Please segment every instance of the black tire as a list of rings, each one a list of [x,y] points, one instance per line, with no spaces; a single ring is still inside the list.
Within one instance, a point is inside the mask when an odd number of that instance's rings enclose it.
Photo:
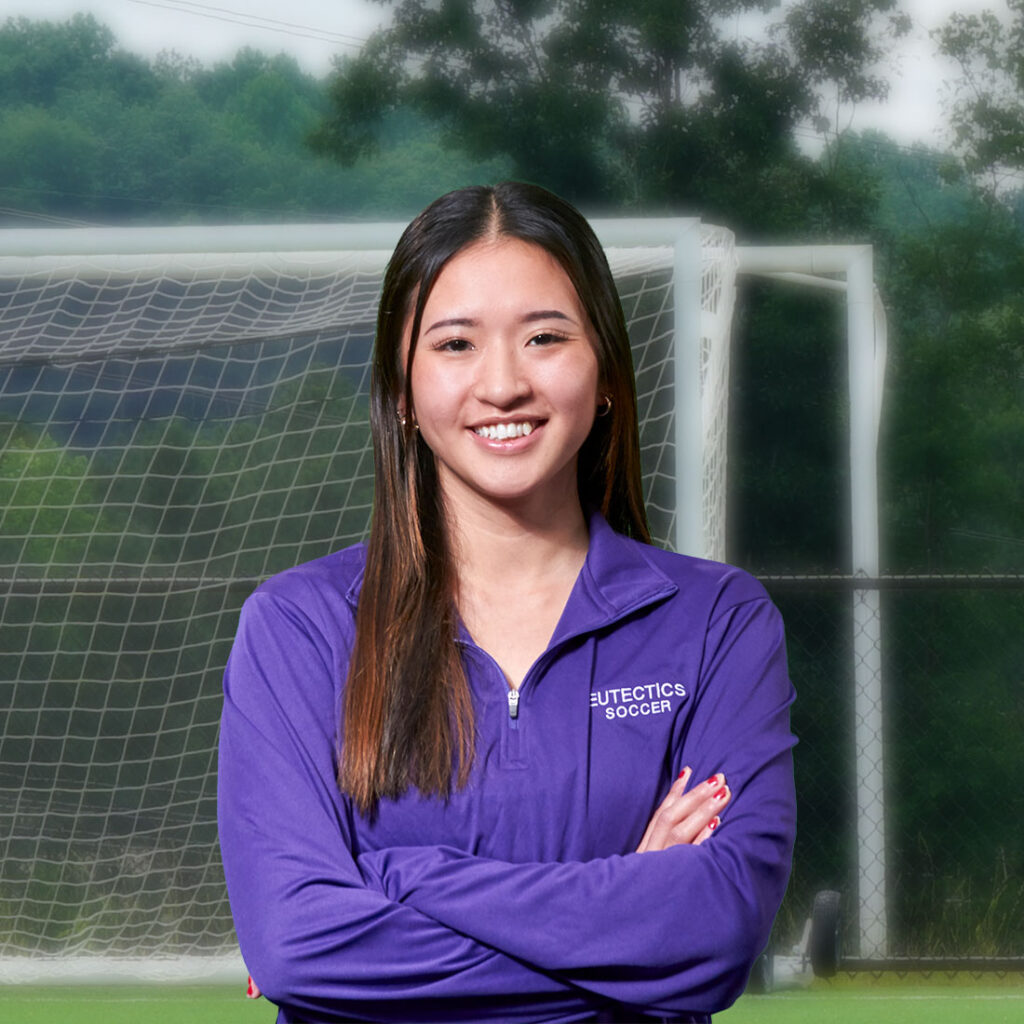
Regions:
[[[841,959],[841,897],[839,892],[831,890],[823,890],[815,895],[812,912],[808,952],[813,972],[816,977],[831,978],[837,973]]]
[[[745,991],[751,994],[768,994],[774,989],[773,954],[766,950],[754,961]]]

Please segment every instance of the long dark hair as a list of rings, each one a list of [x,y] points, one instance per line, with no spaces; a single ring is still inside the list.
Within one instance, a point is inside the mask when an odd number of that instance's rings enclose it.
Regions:
[[[600,509],[615,530],[648,541],[649,536],[642,496],[635,381],[624,315],[604,252],[585,218],[569,204],[540,187],[518,182],[458,189],[437,199],[406,228],[387,267],[378,315],[371,392],[371,424],[374,448],[375,488],[372,521],[342,714],[339,784],[361,812],[372,814],[381,798],[396,798],[413,785],[424,794],[445,795],[467,781],[473,758],[473,716],[469,689],[456,643],[455,574],[434,457],[416,431],[412,414],[411,371],[426,300],[445,265],[466,247],[487,238],[513,238],[539,246],[556,259],[573,284],[593,329],[601,390],[610,400],[609,414],[598,417],[578,456],[578,482],[581,504]],[[403,335],[411,318],[411,339],[404,365],[401,358]]]

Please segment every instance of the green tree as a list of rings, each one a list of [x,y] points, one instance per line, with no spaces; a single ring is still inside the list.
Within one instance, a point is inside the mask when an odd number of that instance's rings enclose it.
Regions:
[[[91,14],[77,14],[64,23],[31,20],[26,18],[7,19],[0,31],[0,102],[5,108],[17,103],[52,107],[64,93],[114,84],[125,97],[147,91],[140,84],[146,78],[144,61],[115,50],[115,37],[109,28],[99,23]]]
[[[961,70],[950,114],[955,146],[970,174],[983,175],[990,192],[998,193],[1007,186],[1006,171],[1024,172],[1024,0],[1005,0],[1006,12],[1001,16],[991,11],[974,14],[955,13],[936,34],[940,53],[955,60]],[[1009,187],[1020,190],[1021,180],[1019,173],[1009,179]]]
[[[83,197],[95,194],[99,188],[99,173],[103,155],[101,142],[89,131],[74,120],[41,107],[20,107],[0,114],[0,182],[18,183],[23,206],[64,215],[81,213]]]
[[[254,401],[251,411],[228,418],[191,419],[181,416],[138,421],[118,446],[95,450],[89,468],[91,489],[118,524],[117,544],[110,552],[110,567],[120,573],[166,576],[259,577],[323,554],[364,534],[373,489],[367,455],[369,440],[367,403],[333,365],[318,364],[306,367],[300,377],[275,386],[264,407]]]
[[[90,477],[90,457],[69,452],[45,433],[22,424],[0,421],[0,563],[20,575],[34,577],[78,575],[83,567],[103,561],[113,525],[103,513],[102,502]]]
[[[885,476],[887,563],[895,571],[1012,571],[1023,565],[1024,454],[1020,445],[1024,434],[1024,347],[1020,342],[1024,302],[1019,283],[1024,277],[1024,232],[1011,203],[997,202],[969,176],[952,174],[956,164],[948,156],[919,147],[907,153],[874,134],[851,142],[854,160],[879,181],[880,206],[874,231],[883,294],[893,327],[883,451]]]
[[[208,106],[235,119],[238,133],[268,147],[285,145],[301,151],[303,141],[324,111],[326,98],[322,83],[301,71],[295,59],[282,54],[272,57],[250,48],[245,48],[237,53],[230,63],[198,72],[191,78],[197,93]]]
[[[398,217],[415,212],[440,191],[490,176],[506,176],[507,162],[455,155],[439,141],[422,118],[402,112],[388,118],[378,155],[349,170],[309,150],[304,139],[329,109],[325,81],[303,72],[292,58],[244,48],[230,60],[207,67],[186,56],[166,52],[151,62],[120,50],[111,31],[88,16],[78,16],[63,23],[10,19],[0,26],[0,193],[4,206],[28,212],[87,221],[156,222],[293,219],[301,215]]]
[[[359,56],[342,61],[332,84],[332,113],[314,137],[315,146],[349,163],[372,151],[387,113],[408,106],[439,124],[449,144],[479,158],[503,155],[511,161],[513,173],[539,182],[582,204],[626,203],[651,207],[698,205],[705,217],[726,216],[731,226],[793,226],[797,209],[827,199],[817,163],[799,155],[793,129],[822,115],[826,84],[846,103],[884,94],[885,82],[864,70],[884,52],[875,19],[894,10],[896,0],[803,1],[775,26],[768,43],[739,39],[724,26],[728,17],[764,8],[758,0],[648,0],[644,3],[598,0],[503,1],[447,0],[439,5],[406,0],[395,5],[393,25],[374,34]],[[904,20],[892,17],[892,32],[903,31]]]

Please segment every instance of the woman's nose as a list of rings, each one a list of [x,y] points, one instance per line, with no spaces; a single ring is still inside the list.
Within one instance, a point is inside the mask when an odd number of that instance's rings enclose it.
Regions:
[[[524,398],[529,391],[529,380],[518,354],[511,346],[498,344],[488,346],[480,363],[476,384],[476,397],[492,405],[505,406]]]

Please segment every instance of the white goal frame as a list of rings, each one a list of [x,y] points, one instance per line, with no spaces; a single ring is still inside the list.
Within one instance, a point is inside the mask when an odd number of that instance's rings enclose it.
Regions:
[[[736,247],[738,274],[765,276],[844,291],[847,304],[852,535],[852,574],[870,581],[879,576],[877,445],[885,362],[885,325],[874,287],[871,246]],[[672,249],[674,334],[676,549],[693,555],[724,557],[705,534],[704,481],[704,415],[701,390],[702,342],[707,326],[701,318],[701,221],[696,218],[590,221],[604,246],[663,246]],[[239,254],[291,250],[315,252],[364,250],[391,252],[405,223],[274,227],[18,230],[0,232],[0,257],[87,257],[105,253],[129,256],[203,252]],[[858,855],[861,956],[884,956],[887,948],[886,901],[879,590],[867,583],[854,591],[853,621],[857,730]],[[203,966],[186,956],[179,961],[129,962],[113,959],[20,962],[0,961],[0,982],[144,980],[190,977],[216,981],[239,977],[239,959],[202,956]]]

